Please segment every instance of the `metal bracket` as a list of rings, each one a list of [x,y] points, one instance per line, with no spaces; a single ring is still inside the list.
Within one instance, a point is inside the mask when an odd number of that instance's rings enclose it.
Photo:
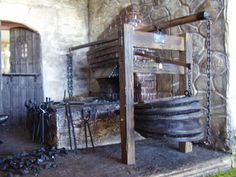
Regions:
[[[163,33],[160,31],[156,31],[158,32],[154,33],[154,38],[155,42],[163,44],[165,43],[165,37]]]

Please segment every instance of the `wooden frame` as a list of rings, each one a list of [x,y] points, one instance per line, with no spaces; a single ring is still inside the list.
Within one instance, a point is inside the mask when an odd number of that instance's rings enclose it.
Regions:
[[[122,162],[128,164],[135,164],[135,150],[134,127],[134,79],[133,74],[136,72],[161,74],[165,73],[170,74],[177,74],[186,75],[182,81],[186,83],[184,87],[180,89],[182,93],[189,85],[187,81],[191,80],[191,74],[186,74],[192,67],[192,39],[191,34],[187,34],[180,36],[164,35],[165,42],[159,42],[155,40],[155,33],[142,32],[138,31],[134,31],[132,26],[125,24],[124,26],[122,38],[120,38],[124,40],[120,40],[121,44],[119,55],[119,71],[120,93],[120,122],[121,140],[121,144]],[[150,65],[144,64],[140,67],[134,63],[134,47],[157,49],[164,50],[171,50],[180,51],[181,57],[184,62],[190,67],[188,68],[183,66],[170,64],[171,63],[165,64],[163,68],[158,68],[158,63]]]
[[[191,84],[192,74],[191,75],[192,62],[192,35],[187,33],[184,35],[179,36],[169,35],[163,35],[162,37],[165,41],[158,41],[157,38],[156,33],[144,32],[147,31],[153,31],[154,27],[142,29],[139,31],[134,31],[132,26],[125,23],[122,31],[117,31],[109,35],[107,39],[94,42],[69,48],[69,51],[77,50],[86,47],[97,46],[88,52],[88,59],[96,58],[96,62],[92,62],[90,67],[94,70],[98,67],[105,67],[104,64],[113,64],[118,62],[119,66],[119,76],[120,110],[120,124],[121,146],[121,158],[123,163],[128,164],[135,164],[135,150],[134,127],[134,73],[166,74],[176,74],[181,75],[180,84],[181,86],[180,91],[181,95],[189,86],[188,80]],[[172,50],[180,52],[181,61],[163,60],[159,61],[163,63],[161,68],[159,67],[159,63],[150,63],[152,64],[134,62],[134,47],[142,48],[146,48],[164,50]],[[184,142],[180,144],[180,149],[185,152],[188,152],[192,149],[184,147],[191,147],[191,142]],[[101,52],[107,49],[112,49],[105,52]],[[109,54],[114,54],[111,56],[106,56]],[[191,16],[190,20],[193,20]],[[200,20],[200,17],[196,19]],[[116,48],[118,44],[118,49]]]

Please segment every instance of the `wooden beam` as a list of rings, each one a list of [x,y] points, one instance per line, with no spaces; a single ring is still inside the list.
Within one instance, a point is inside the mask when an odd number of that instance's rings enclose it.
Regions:
[[[203,11],[196,14],[191,15],[178,18],[168,21],[161,22],[160,24],[153,25],[147,26],[143,28],[137,29],[139,31],[147,32],[151,32],[165,29],[176,26],[185,24],[190,23],[201,20],[205,20],[209,18],[210,16],[208,12]]]
[[[122,162],[128,164],[134,164],[135,162],[135,151],[134,128],[134,89],[133,66],[133,41],[132,43],[133,37],[133,31],[131,26],[129,25],[124,25],[123,46],[124,57],[120,56],[119,64],[120,98],[120,124],[121,140],[121,144]]]
[[[192,143],[190,142],[179,142],[179,151],[184,153],[188,153],[192,152]]]
[[[192,87],[192,70],[193,66],[192,51],[192,34],[188,33],[185,33],[185,34],[181,36],[184,37],[185,52],[180,52],[180,57],[182,60],[184,62],[190,66],[187,68],[185,68],[185,77],[181,76],[180,75],[179,87],[180,85],[179,93],[180,95],[184,93],[185,90],[189,90],[189,85],[190,87],[191,94],[193,90]]]
[[[103,44],[104,45],[97,45],[92,48],[91,47],[87,53],[88,55],[98,53],[104,50],[109,50],[111,48],[119,46],[118,41],[119,40],[115,41]]]
[[[2,51],[1,46],[0,47],[0,112],[3,113],[3,106],[2,91],[2,57],[1,59],[2,55],[1,56]],[[0,30],[0,42],[2,37],[1,36],[1,27]],[[2,23],[0,20],[0,28],[2,24]]]
[[[134,69],[133,69],[135,73],[139,73],[162,74],[181,74],[181,75],[185,74],[185,67],[181,66],[173,65],[175,64],[159,63],[148,63],[138,62],[134,62]]]
[[[189,67],[189,65],[184,62],[172,60],[165,58],[159,58],[159,57],[148,54],[137,52],[136,51],[135,55],[142,56],[148,59],[154,59],[156,62],[161,63],[167,63],[176,65],[180,66]]]
[[[154,49],[167,50],[171,50],[184,51],[184,38],[179,36],[175,36],[165,35],[163,33],[163,41],[162,43],[157,40],[157,35],[160,35],[155,33],[151,33],[145,32],[135,31],[134,34],[133,41],[133,45],[134,47],[147,48]]]

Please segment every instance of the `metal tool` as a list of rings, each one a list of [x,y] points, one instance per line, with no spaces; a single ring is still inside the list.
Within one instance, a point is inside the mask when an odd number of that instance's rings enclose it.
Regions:
[[[93,150],[95,153],[95,149],[92,135],[90,127],[89,121],[92,115],[91,113],[92,113],[90,108],[82,108],[81,112],[83,124],[84,126],[85,140],[86,146],[86,150],[88,147],[87,132],[87,128],[88,128],[90,139]]]
[[[75,131],[73,119],[72,115],[70,102],[65,102],[65,108],[66,116],[68,124],[69,139],[70,141],[70,148],[73,149],[72,146],[72,137],[73,136],[74,151],[77,153],[77,145]],[[71,137],[71,132],[72,130],[72,135]]]
[[[68,108],[66,103],[65,106],[65,116],[67,120],[67,124],[68,128],[69,140],[70,148],[72,151],[72,143],[71,134],[70,123],[70,119],[68,113]]]

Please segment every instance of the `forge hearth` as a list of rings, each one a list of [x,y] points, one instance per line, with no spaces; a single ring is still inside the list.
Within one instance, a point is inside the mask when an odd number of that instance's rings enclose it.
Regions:
[[[82,109],[90,109],[94,113],[90,115],[89,122],[88,120],[91,130],[92,137],[95,145],[96,146],[111,144],[120,142],[119,131],[119,116],[115,113],[119,108],[118,102],[112,102],[105,100],[93,99],[89,101],[87,100],[82,102],[74,101],[71,102],[71,110],[75,131],[76,140],[78,148],[86,148],[85,141],[85,134],[82,116]],[[54,141],[50,143],[57,146],[58,149],[64,147],[68,149],[70,148],[68,122],[65,116],[65,106],[60,104],[54,106],[55,114],[54,118],[55,122],[56,131]],[[90,139],[89,135],[87,137],[88,141],[88,145],[91,146]]]

